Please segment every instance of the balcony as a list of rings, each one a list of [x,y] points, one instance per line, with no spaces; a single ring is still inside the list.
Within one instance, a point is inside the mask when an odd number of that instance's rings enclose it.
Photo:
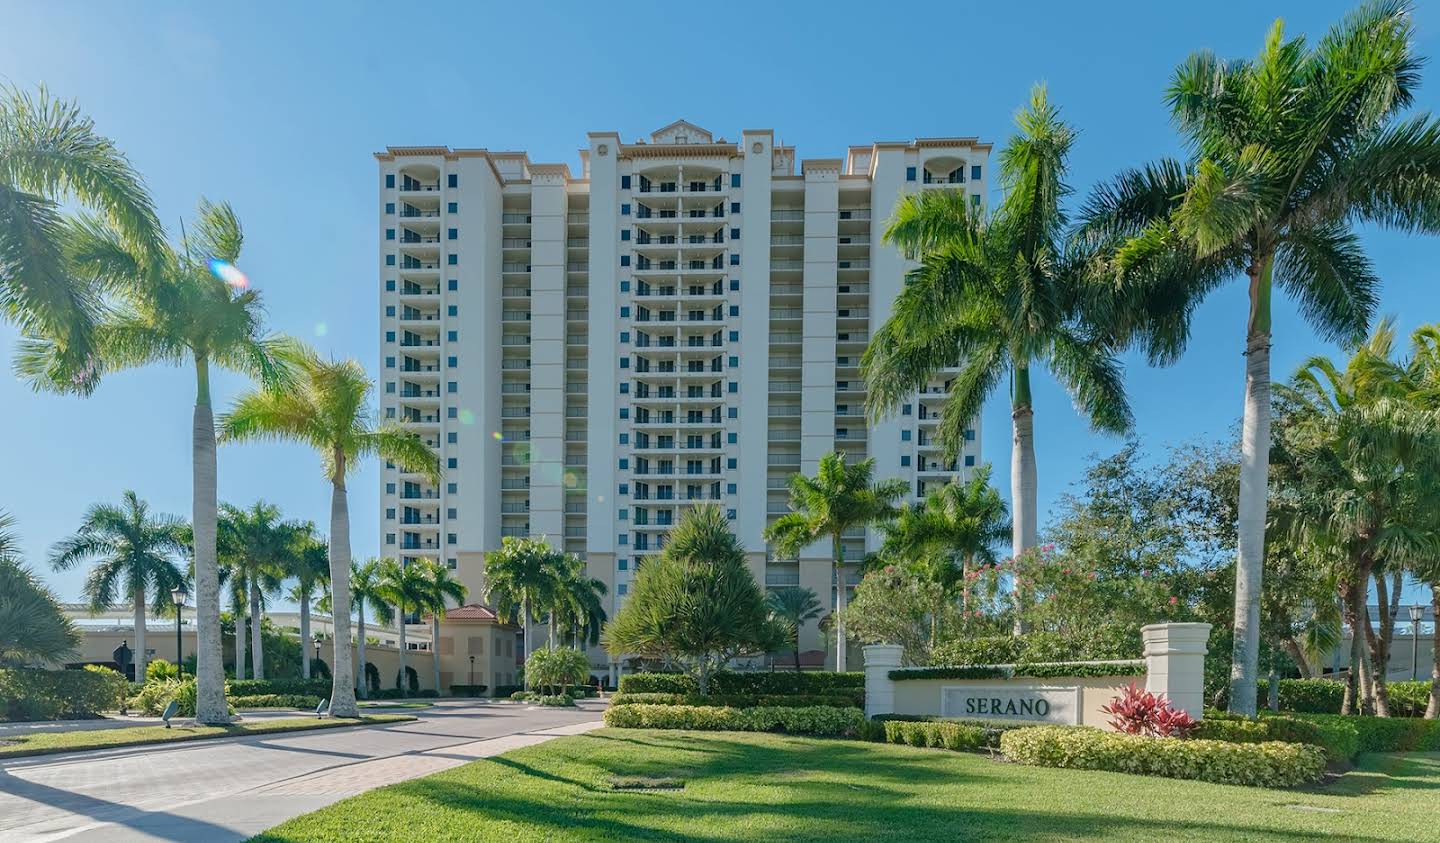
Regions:
[[[404,206],[400,211],[398,216],[402,218],[437,218],[441,215],[439,209],[425,209],[408,206]]]
[[[399,190],[402,192],[437,192],[441,189],[439,181],[433,182],[422,182],[406,176],[402,181]]]
[[[516,225],[523,224],[527,225],[531,223],[531,215],[522,213],[504,213],[502,216],[502,224],[509,225]]]

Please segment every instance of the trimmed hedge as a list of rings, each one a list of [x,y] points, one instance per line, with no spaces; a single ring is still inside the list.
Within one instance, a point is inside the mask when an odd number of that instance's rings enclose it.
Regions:
[[[720,672],[711,677],[710,690],[711,695],[772,695],[827,694],[843,690],[864,692],[864,672],[778,672]],[[621,676],[619,693],[652,693],[699,694],[698,685],[694,679],[683,674],[638,673]]]
[[[980,730],[983,740],[982,747],[989,749],[999,749],[1001,735],[1008,731],[1020,728],[1032,728],[1036,724],[1022,721],[1004,721],[977,719],[951,718],[929,715],[909,715],[887,714],[875,716],[872,721],[880,727],[872,736],[873,740],[882,742],[888,740],[887,725],[892,722],[937,723],[950,723]]]
[[[559,694],[557,695],[539,695],[536,700],[540,706],[561,707],[575,707],[574,698],[566,694]]]
[[[929,721],[889,720],[883,722],[883,741],[919,747],[941,748],[956,751],[974,751],[987,747],[987,730],[981,726],[943,720]]]
[[[295,678],[281,678],[277,679],[264,679],[226,680],[226,695],[241,696],[280,695],[312,695],[328,699],[333,689],[333,684],[330,678],[313,678],[308,680]]]
[[[715,706],[739,708],[762,706],[808,707],[813,706],[858,707],[863,704],[854,693],[776,695],[761,694],[743,695],[737,694],[719,695],[715,694],[709,695],[669,693],[618,693],[612,699],[612,705],[629,704],[685,705],[696,706]]]
[[[925,679],[981,680],[986,679],[1082,677],[1139,676],[1145,673],[1145,663],[1139,659],[1116,663],[1074,662],[1004,665],[972,665],[905,668],[890,671],[888,675],[891,680],[897,681]]]
[[[457,697],[482,697],[487,689],[487,685],[481,684],[472,685],[466,684],[450,685],[450,691],[451,695]]]
[[[1429,720],[1413,718],[1333,715],[1327,714],[1296,714],[1297,718],[1313,723],[1330,732],[1343,729],[1355,729],[1358,753],[1425,752],[1440,751],[1440,720]]]
[[[861,709],[823,706],[799,707],[763,706],[747,708],[696,706],[630,704],[610,706],[604,713],[604,721],[607,726],[618,728],[672,729],[777,732],[823,736],[856,736],[864,729],[866,720]]]
[[[262,695],[236,696],[229,698],[228,702],[237,709],[254,708],[291,708],[308,710],[312,711],[318,707],[322,700],[320,696],[291,694],[266,694]]]
[[[1280,788],[1317,782],[1325,772],[1326,754],[1320,747],[1296,742],[1235,743],[1217,740],[1158,738],[1107,732],[1086,727],[1040,726],[1007,731],[1001,738],[1001,749],[1011,761],[1036,766],[1111,771],[1218,783]]]
[[[1193,734],[1193,738],[1226,741],[1236,743],[1260,743],[1275,741],[1315,745],[1325,750],[1330,766],[1346,766],[1359,752],[1358,730],[1349,723],[1321,724],[1293,716],[1273,715],[1252,719],[1217,711],[1206,711]]]
[[[1301,713],[1340,714],[1346,683],[1330,679],[1280,679],[1279,684],[1279,703],[1281,711]],[[1392,717],[1423,717],[1430,695],[1430,680],[1391,681],[1387,685]],[[1257,694],[1262,707],[1268,699],[1268,680],[1260,679],[1257,683]]]
[[[125,703],[128,684],[123,674],[96,665],[76,670],[0,669],[0,721],[23,721],[94,718],[106,711],[119,710]]]

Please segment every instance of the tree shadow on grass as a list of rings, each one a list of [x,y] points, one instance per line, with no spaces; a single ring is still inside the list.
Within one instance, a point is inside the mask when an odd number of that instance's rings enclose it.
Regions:
[[[1440,753],[1395,753],[1367,756],[1362,767],[1351,770],[1334,783],[1308,791],[1317,795],[1341,797],[1359,797],[1399,790],[1440,791]],[[1414,799],[1430,798],[1440,800],[1440,794],[1432,796],[1416,793]]]

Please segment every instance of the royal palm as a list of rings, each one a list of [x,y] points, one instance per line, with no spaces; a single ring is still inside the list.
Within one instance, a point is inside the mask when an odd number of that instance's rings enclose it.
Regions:
[[[954,459],[988,396],[1008,377],[1012,424],[1011,483],[1013,513],[1012,554],[1017,558],[1037,544],[1037,492],[1032,375],[1043,366],[1060,382],[1094,429],[1121,433],[1132,424],[1118,363],[1108,343],[1109,333],[1091,317],[1100,286],[1092,280],[1093,262],[1065,244],[1066,159],[1075,135],[1039,86],[1017,120],[1018,131],[1000,153],[999,177],[1006,197],[990,220],[971,208],[962,190],[924,190],[901,199],[884,237],[919,265],[910,271],[890,317],[876,333],[861,362],[869,389],[868,410],[875,417],[889,414],[949,368],[956,367],[935,433],[948,459]]]
[[[95,563],[86,577],[83,594],[92,612],[104,611],[119,599],[128,599],[133,607],[135,635],[135,681],[144,681],[146,665],[146,630],[147,604],[159,607],[171,606],[171,589],[184,585],[185,577],[178,560],[188,553],[188,531],[183,522],[172,516],[152,514],[147,504],[127,489],[120,504],[95,504],[88,509],[77,532],[57,543],[52,549],[50,561],[55,570],[64,570],[89,562]]]
[[[1412,102],[1423,60],[1413,52],[1410,3],[1399,0],[1363,4],[1312,46],[1300,38],[1286,40],[1277,20],[1255,59],[1223,60],[1206,51],[1193,54],[1176,70],[1166,95],[1174,123],[1191,151],[1185,162],[1167,160],[1124,174],[1099,190],[1087,205],[1085,231],[1092,242],[1121,242],[1116,263],[1137,290],[1145,291],[1141,323],[1152,359],[1171,359],[1184,348],[1189,316],[1200,299],[1232,278],[1244,277],[1248,290],[1234,647],[1230,710],[1254,715],[1270,434],[1271,299],[1275,286],[1294,299],[1314,334],[1324,340],[1359,339],[1369,325],[1379,281],[1354,229],[1361,222],[1411,231],[1440,232],[1440,124],[1425,114],[1399,117]]]
[[[267,599],[278,591],[284,579],[289,576],[294,548],[306,533],[307,525],[291,521],[283,521],[278,506],[258,500],[246,509],[227,504],[221,504],[217,532],[217,552],[229,568],[231,577],[238,576],[246,585],[250,634],[251,678],[265,679],[262,625]],[[236,676],[243,679],[243,666],[236,664]],[[237,635],[243,634],[237,617]]]
[[[390,624],[395,616],[390,605],[383,598],[383,584],[380,576],[383,564],[388,560],[370,559],[362,563],[351,561],[349,581],[352,605],[356,613],[356,648],[357,652],[356,685],[358,696],[362,698],[368,696],[368,684],[366,672],[366,639],[367,635],[366,612],[368,608],[379,623]],[[321,611],[332,611],[328,594],[318,605]]]
[[[419,607],[431,614],[431,639],[433,686],[437,692],[441,689],[440,670],[440,622],[449,604],[461,605],[467,596],[467,587],[451,575],[449,569],[432,560],[424,559],[417,564],[424,579],[424,600]]]
[[[368,403],[373,384],[360,365],[352,360],[326,361],[308,349],[295,349],[292,355],[296,369],[294,382],[284,387],[255,390],[241,396],[221,420],[222,438],[228,441],[275,439],[305,443],[320,453],[324,470],[331,486],[329,549],[334,654],[330,713],[344,717],[359,716],[354,699],[350,627],[350,535],[346,478],[366,458],[377,456],[408,471],[425,473],[434,483],[441,477],[438,459],[432,450],[417,436],[390,425],[375,425]]]
[[[551,606],[565,579],[564,555],[551,549],[544,537],[532,538],[502,537],[501,547],[485,556],[485,599],[493,604],[502,622],[519,624],[522,629],[522,653],[526,658],[532,650],[530,628],[538,608]]]
[[[328,545],[323,539],[314,535],[313,525],[307,525],[290,550],[285,571],[296,580],[293,598],[300,609],[299,626],[301,643],[311,641],[311,606],[317,590],[322,589],[330,579],[328,552]],[[308,679],[311,675],[311,657],[306,653],[302,653],[302,678]]]
[[[407,636],[407,614],[421,610],[428,600],[429,592],[425,574],[419,564],[405,564],[393,559],[383,559],[377,569],[376,597],[381,601],[393,606],[399,631],[399,667],[396,684],[402,689],[402,696],[408,689],[406,672]]]
[[[906,494],[908,486],[903,480],[895,479],[878,482],[873,481],[874,463],[873,457],[849,466],[843,453],[831,452],[820,458],[815,478],[797,474],[791,478],[789,512],[767,527],[763,535],[782,557],[795,557],[806,547],[825,538],[830,538],[833,557],[837,611],[841,611],[836,624],[836,671],[846,671],[846,642],[843,623],[843,610],[847,602],[847,582],[843,538],[844,533],[853,528],[862,528],[885,520],[893,515],[895,502]]]
[[[822,610],[822,606],[813,590],[797,587],[787,587],[773,590],[768,594],[767,601],[772,617],[784,625],[793,644],[794,666],[797,673],[802,670],[799,646],[799,636],[803,625],[820,617]]]
[[[165,247],[157,255],[137,254],[122,236],[95,224],[71,232],[70,261],[75,271],[124,282],[126,294],[94,329],[94,356],[78,369],[71,365],[63,343],[39,336],[23,341],[16,368],[36,386],[68,392],[87,392],[104,373],[159,363],[193,366],[196,380],[192,430],[192,516],[197,639],[197,720],[204,723],[228,723],[221,650],[219,581],[216,557],[217,516],[215,434],[210,385],[211,368],[230,369],[275,385],[287,379],[283,354],[289,342],[263,333],[259,293],[224,283],[210,271],[210,260],[236,263],[244,239],[240,224],[230,207],[203,201],[181,249]]]

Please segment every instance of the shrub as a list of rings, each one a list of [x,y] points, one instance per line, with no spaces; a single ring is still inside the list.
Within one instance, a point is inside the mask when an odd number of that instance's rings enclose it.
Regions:
[[[1227,741],[1235,743],[1259,743],[1277,741],[1315,745],[1325,750],[1329,763],[1333,766],[1343,766],[1355,758],[1359,750],[1359,733],[1355,726],[1340,719],[1332,723],[1321,723],[1293,716],[1269,715],[1256,719],[1251,719],[1216,711],[1208,711],[1191,736],[1196,738]]]
[[[534,651],[526,660],[527,677],[532,685],[546,689],[571,687],[584,680],[588,674],[589,664],[588,658],[583,652],[565,647],[546,647]]]
[[[538,698],[539,694],[528,691],[520,690],[510,694],[511,701],[524,702],[533,701]]]
[[[238,696],[281,695],[311,695],[328,698],[333,690],[333,684],[330,679],[313,678],[308,680],[296,678],[226,680],[227,694]]]
[[[956,751],[974,751],[988,746],[985,728],[978,726],[943,720],[929,721],[883,720],[883,740],[892,743],[903,743],[911,746],[941,748]]]
[[[423,689],[417,692],[416,695],[421,698],[439,698],[439,692],[435,689],[426,688],[428,689]]]
[[[574,699],[567,694],[556,694],[554,695],[540,695],[536,700],[540,706],[569,707],[575,707]]]
[[[1001,749],[1009,760],[1036,766],[1100,770],[1262,787],[1291,787],[1314,782],[1324,776],[1326,753],[1319,747],[1298,743],[1269,742],[1249,744],[1212,740],[1186,740],[1114,733],[1086,727],[1041,726],[1011,730],[1001,736]]]
[[[1429,680],[1389,682],[1388,691],[1392,716],[1411,717],[1423,717],[1429,700],[1431,685]]]
[[[710,693],[716,695],[740,694],[794,695],[798,694],[853,693],[863,695],[864,683],[864,672],[766,672],[744,673],[727,671],[718,673],[711,677]],[[638,673],[621,676],[619,693],[659,693],[698,694],[698,684],[691,678],[681,674]]]
[[[493,692],[493,696],[499,698],[512,698],[515,692],[524,690],[523,685],[514,684],[509,685],[497,685]]]
[[[1427,752],[1440,751],[1440,720],[1430,720],[1411,718],[1385,718],[1369,716],[1353,716],[1318,714],[1302,714],[1297,717],[1316,724],[1324,730],[1355,729],[1357,746],[1356,754],[1376,752]]]
[[[311,710],[316,709],[322,701],[321,697],[312,695],[278,694],[267,694],[265,695],[235,696],[227,701],[237,709],[256,708],[289,708]]]
[[[745,708],[633,704],[629,705],[612,705],[603,713],[606,726],[625,728],[678,729],[777,732],[826,736],[856,736],[864,727],[864,715],[860,709],[818,706],[796,708],[776,706]]]
[[[1063,662],[1039,664],[990,665],[962,665],[896,669],[889,671],[888,678],[898,681],[914,679],[1007,679],[1015,677],[1037,678],[1135,676],[1145,674],[1144,661],[1132,660],[1121,662]]]
[[[0,669],[0,721],[19,721],[90,718],[99,716],[101,712],[117,710],[123,706],[128,685],[123,675],[104,667],[89,666],[79,670]]]
[[[612,698],[612,704],[642,704],[716,706],[743,708],[762,706],[806,707],[812,706],[860,707],[854,695],[845,693],[780,695],[760,694],[714,694],[708,695],[669,693],[619,693]]]
[[[460,697],[478,697],[483,696],[488,686],[481,684],[472,685],[466,684],[450,686],[450,691],[453,696]]]
[[[147,664],[145,675],[145,682],[169,679],[179,679],[181,675],[178,666],[162,659],[154,659]]]
[[[1158,696],[1131,683],[1123,692],[1109,703],[1101,707],[1101,711],[1111,716],[1108,724],[1118,732],[1159,737],[1187,737],[1194,729],[1196,724],[1187,712],[1173,708],[1163,694]]]
[[[401,699],[406,696],[402,690],[398,688],[381,688],[383,689],[372,690],[369,695],[370,699],[382,700]]]
[[[948,718],[930,715],[909,715],[887,714],[875,716],[872,721],[880,726],[878,733],[872,732],[874,740],[882,742],[887,740],[884,724],[892,722],[952,723],[979,729],[983,737],[983,747],[991,749],[998,749],[1000,744],[1000,736],[1008,730],[1033,727],[1033,723],[1014,721],[1002,721],[978,719]]]

